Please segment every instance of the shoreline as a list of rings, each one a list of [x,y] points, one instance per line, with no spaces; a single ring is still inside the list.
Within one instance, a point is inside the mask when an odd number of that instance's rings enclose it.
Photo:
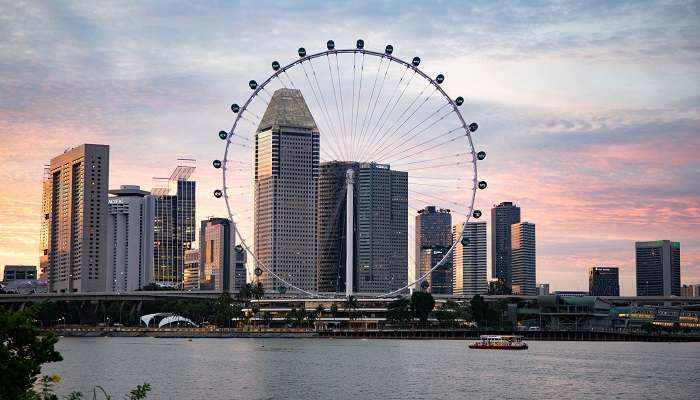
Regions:
[[[61,337],[140,337],[193,339],[198,338],[298,338],[321,339],[386,339],[431,340],[477,340],[480,335],[522,335],[524,340],[533,341],[587,341],[612,342],[700,342],[700,336],[680,335],[653,335],[638,333],[604,332],[592,331],[483,331],[461,330],[412,330],[408,329],[380,330],[346,330],[324,331],[279,329],[271,330],[252,330],[181,328],[151,329],[141,328],[120,328],[82,327],[78,328],[57,329],[43,330]]]

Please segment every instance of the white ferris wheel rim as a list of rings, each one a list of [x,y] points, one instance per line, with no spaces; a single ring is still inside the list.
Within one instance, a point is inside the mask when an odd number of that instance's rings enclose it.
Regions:
[[[331,49],[303,56],[284,66],[280,66],[261,84],[256,83],[252,93],[238,111],[232,127],[226,136],[226,145],[221,167],[222,171],[222,190],[229,218],[232,222],[235,233],[245,251],[252,256],[256,264],[256,268],[260,267],[287,287],[313,297],[319,297],[318,293],[308,291],[288,282],[259,260],[256,254],[249,246],[238,228],[229,199],[226,175],[228,161],[229,148],[239,122],[250,104],[267,85],[275,79],[279,79],[280,74],[284,73],[292,68],[312,59],[333,54],[360,54],[384,59],[407,67],[426,80],[435,88],[452,107],[461,124],[460,128],[464,130],[468,140],[473,172],[471,195],[461,234],[459,240],[455,240],[439,262],[418,278],[414,277],[414,281],[396,290],[381,294],[372,294],[372,297],[381,298],[395,295],[404,291],[421,282],[430,274],[445,263],[451,257],[456,246],[463,238],[469,221],[474,211],[474,206],[478,184],[477,155],[469,126],[459,110],[459,106],[442,88],[438,82],[426,74],[415,65],[386,52],[382,53],[363,48],[345,49]],[[300,52],[304,49],[300,48]]]

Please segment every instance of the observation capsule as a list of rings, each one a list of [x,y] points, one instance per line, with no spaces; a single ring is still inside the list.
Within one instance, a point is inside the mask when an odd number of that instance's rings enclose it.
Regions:
[[[474,210],[472,214],[473,217],[477,219],[481,217],[482,213],[480,210]]]
[[[335,44],[333,40],[328,40],[327,43],[327,49],[329,50],[333,50],[335,48]]]
[[[236,244],[235,249],[237,253],[241,253],[245,250],[244,249],[241,245],[237,245]]]
[[[223,163],[219,160],[214,160],[213,163],[214,168],[218,169],[221,168],[222,164]]]
[[[287,290],[288,289],[284,286],[280,286],[279,288],[278,286],[277,292],[281,294],[285,294]]]
[[[470,239],[467,237],[463,236],[460,242],[462,246],[468,246],[470,243]]]
[[[464,102],[464,101],[463,97],[460,96],[455,99],[455,102],[457,106],[461,106]]]
[[[483,151],[479,151],[477,154],[477,159],[480,160],[484,160],[486,157],[486,153]]]
[[[419,57],[414,57],[412,61],[412,65],[417,67],[420,64],[421,60]]]
[[[251,80],[250,82],[249,80],[249,87],[254,90],[257,88],[257,82],[255,80]]]
[[[445,78],[443,74],[438,74],[436,78],[436,82],[439,84],[443,83]]]
[[[485,181],[480,181],[478,184],[479,189],[483,190],[486,189],[487,185],[487,182]]]
[[[356,43],[357,50],[358,49],[363,49],[364,47],[364,40],[360,39],[358,39]]]
[[[218,135],[220,139],[225,140],[227,139],[228,133],[225,131],[221,130]]]
[[[299,57],[304,57],[306,56],[306,52],[305,48],[301,47],[298,49],[298,53]]]
[[[235,103],[231,105],[231,108],[232,112],[237,113],[239,112],[240,108],[241,107],[237,104]]]
[[[223,197],[222,196],[222,191],[218,189],[217,188],[214,192],[214,196],[217,198]]]
[[[387,55],[391,55],[392,54],[394,49],[392,45],[390,44],[385,47],[385,52]]]
[[[477,131],[478,127],[478,124],[474,122],[472,122],[469,126],[469,131],[472,132],[473,132]]]
[[[280,63],[277,61],[273,61],[272,64],[272,68],[274,71],[278,71],[280,68]]]
[[[261,276],[263,272],[263,271],[260,267],[256,267],[254,270],[255,275],[257,276]]]
[[[427,280],[423,280],[421,283],[421,288],[425,290],[426,289],[430,286],[430,284]]]

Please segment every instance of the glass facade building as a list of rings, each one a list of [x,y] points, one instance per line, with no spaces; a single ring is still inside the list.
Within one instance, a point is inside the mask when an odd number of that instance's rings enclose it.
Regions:
[[[196,182],[190,179],[195,167],[191,163],[195,160],[179,160],[183,165],[179,165],[165,181],[165,185],[151,190],[155,200],[154,225],[154,255],[152,279],[155,283],[176,288],[183,288],[184,260],[184,254],[186,250],[190,250],[195,239]]]
[[[658,240],[660,241],[638,242],[635,243],[636,269],[636,286],[637,296],[680,296],[681,277],[680,274],[680,243],[667,240]]]
[[[619,269],[614,267],[593,267],[589,269],[589,294],[593,296],[620,296],[619,279]]]
[[[432,268],[439,260],[432,264],[429,264],[433,257],[428,257],[423,250],[434,248],[439,252],[449,248],[452,244],[452,221],[450,209],[439,209],[434,206],[427,206],[423,209],[419,210],[415,218],[415,269],[414,276],[416,280]],[[436,279],[440,281],[450,282],[449,291],[443,294],[450,294],[452,289],[451,284],[452,279],[451,260],[432,273],[446,275],[441,277],[430,277],[431,281]],[[449,264],[450,268],[442,268]],[[432,292],[432,284],[428,290]]]
[[[274,93],[257,129],[255,136],[254,250],[259,262],[289,283],[308,291],[317,291],[317,189],[319,173],[319,131],[300,91],[295,89],[278,89]],[[263,273],[258,279],[267,290],[275,291],[283,284],[263,269]]]
[[[356,255],[358,268],[356,286],[358,293],[382,293],[399,289],[407,284],[408,274],[408,172],[390,170],[390,165],[373,163],[362,163],[359,167],[356,179],[358,191],[357,212],[357,251]]]
[[[472,297],[477,294],[481,295],[486,294],[488,289],[487,276],[487,253],[486,222],[469,222],[453,226],[453,240],[457,241],[453,254],[453,294],[457,296]],[[465,240],[461,240],[462,236],[463,231]]]
[[[512,272],[512,290],[513,294],[528,295],[537,295],[536,280],[536,251],[535,224],[527,222],[522,222],[511,225],[511,244],[512,260],[511,264]]]
[[[511,202],[503,202],[491,208],[491,246],[492,278],[500,280],[505,283],[510,289],[512,286],[512,259],[511,236],[511,226],[520,222],[521,216],[521,212],[520,208]]]

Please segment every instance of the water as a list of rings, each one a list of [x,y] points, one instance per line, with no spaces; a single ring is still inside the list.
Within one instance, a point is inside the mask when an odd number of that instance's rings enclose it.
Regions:
[[[492,351],[468,349],[465,341],[412,340],[288,339],[197,339],[115,338],[62,338],[57,346],[65,361],[46,365],[43,373],[59,373],[63,378],[58,387],[60,395],[76,389],[91,393],[91,387],[99,383],[118,398],[140,383],[149,382],[153,389],[148,399],[461,399],[680,399],[697,399],[700,392],[700,343],[539,342],[531,341],[529,351]]]

